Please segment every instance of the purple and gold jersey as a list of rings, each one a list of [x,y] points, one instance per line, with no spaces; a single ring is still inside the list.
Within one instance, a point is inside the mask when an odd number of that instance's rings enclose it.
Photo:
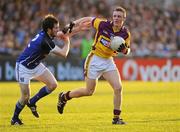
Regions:
[[[130,33],[126,27],[124,25],[120,30],[116,31],[117,30],[113,29],[113,22],[111,21],[106,20],[98,18],[94,18],[92,22],[93,27],[96,29],[96,33],[94,41],[92,51],[90,51],[98,56],[105,58],[107,58],[111,57],[115,55],[116,51],[112,50],[110,47],[110,41],[111,37],[118,36],[123,37],[125,41],[127,46],[130,47]]]

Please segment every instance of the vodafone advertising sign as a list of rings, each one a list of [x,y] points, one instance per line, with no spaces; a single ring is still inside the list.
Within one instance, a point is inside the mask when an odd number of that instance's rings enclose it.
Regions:
[[[115,62],[119,71],[120,71],[121,77],[124,80],[134,80],[153,81],[180,81],[180,59],[177,58],[173,59],[159,59],[155,58],[139,59],[141,58],[133,59],[123,59],[115,58]]]

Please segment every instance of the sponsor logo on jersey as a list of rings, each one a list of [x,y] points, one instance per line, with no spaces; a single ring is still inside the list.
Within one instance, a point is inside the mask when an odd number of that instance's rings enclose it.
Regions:
[[[102,44],[107,47],[111,46],[110,45],[110,42],[107,40],[103,38],[102,37],[100,41],[101,43]]]

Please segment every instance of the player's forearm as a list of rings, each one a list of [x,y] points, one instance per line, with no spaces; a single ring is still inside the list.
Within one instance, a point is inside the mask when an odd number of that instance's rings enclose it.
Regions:
[[[69,52],[70,46],[70,41],[68,41],[70,40],[66,41],[62,49],[61,50],[61,54],[60,52],[61,56],[62,56],[66,58]]]
[[[61,48],[57,46],[53,47],[55,48],[51,50],[51,52],[58,56],[60,56],[67,57],[67,56],[69,52],[70,47],[70,43],[69,39],[63,42],[65,43],[63,47]]]
[[[126,47],[123,53],[124,55],[128,55],[131,51],[130,46],[130,41],[126,43],[125,42],[125,47]]]
[[[76,34],[80,32],[81,31],[83,30],[78,27],[75,27],[73,28],[71,33],[66,33],[67,36],[71,37]]]
[[[131,51],[130,48],[125,48],[122,52],[124,55],[128,55],[130,52]]]
[[[87,30],[91,28],[91,23],[93,19],[93,17],[85,17],[81,18],[77,20],[73,21],[74,25],[71,32],[67,32],[66,35],[70,36],[70,37],[82,31]],[[67,27],[69,26],[68,24]]]
[[[91,28],[87,26],[80,26],[82,27],[78,26],[74,28],[73,29],[71,33],[66,33],[67,36],[71,37],[76,34],[82,31],[89,30]]]
[[[85,17],[78,19],[74,21],[75,25],[76,26],[80,26],[84,23],[91,23],[93,19],[93,17]]]

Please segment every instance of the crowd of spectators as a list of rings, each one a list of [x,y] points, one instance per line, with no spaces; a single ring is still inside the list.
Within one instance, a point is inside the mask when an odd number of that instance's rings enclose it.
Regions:
[[[121,5],[127,10],[127,14],[126,25],[131,32],[132,39],[131,44],[132,51],[131,56],[148,57],[146,56],[169,57],[180,57],[180,8],[178,8],[178,4],[173,2],[173,0],[169,0],[167,5],[166,0],[162,3],[150,4],[146,1],[137,2],[128,0],[124,1],[120,0],[117,1],[113,0],[93,0],[89,1],[77,0],[1,0],[0,3],[0,55],[18,55],[28,43],[31,38],[40,30],[40,22],[45,14],[52,13],[59,18],[61,28],[66,24],[73,20],[86,16],[93,16],[104,17],[108,19],[111,19],[112,8],[116,5]],[[75,56],[81,56],[81,50],[82,40],[87,39],[85,33],[81,33],[71,38],[71,47],[70,54],[73,54]]]

